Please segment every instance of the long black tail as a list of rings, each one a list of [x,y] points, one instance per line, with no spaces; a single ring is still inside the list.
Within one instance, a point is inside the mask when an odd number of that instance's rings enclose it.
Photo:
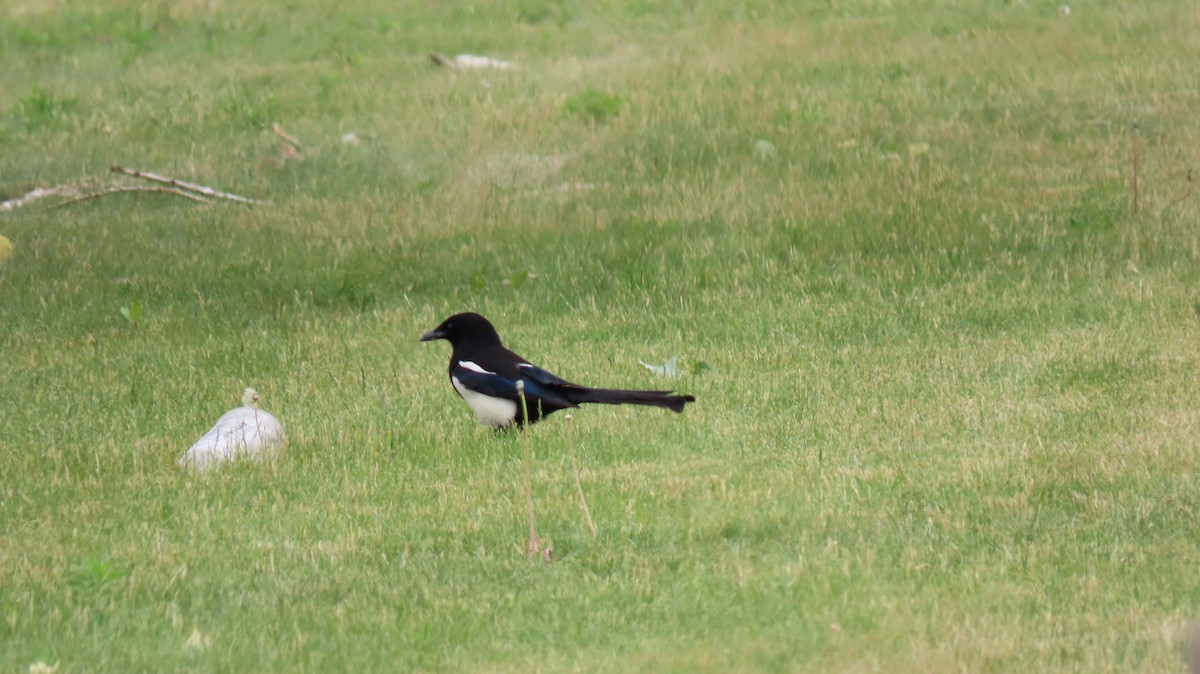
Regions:
[[[671,390],[655,391],[648,391],[588,388],[581,387],[568,392],[568,398],[574,403],[629,404],[662,407],[677,413],[682,413],[686,403],[695,402],[695,397],[691,395],[674,395]]]

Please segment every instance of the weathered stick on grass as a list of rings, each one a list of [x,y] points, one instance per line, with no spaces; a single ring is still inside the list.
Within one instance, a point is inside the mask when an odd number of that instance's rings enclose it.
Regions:
[[[275,135],[285,142],[298,150],[303,146],[299,139],[285,131],[279,123],[274,123],[272,128]]]
[[[14,210],[25,206],[42,199],[55,196],[68,196],[77,194],[82,186],[75,184],[64,184],[46,188],[37,188],[19,197],[0,202],[0,211]]]
[[[211,200],[193,193],[178,189],[169,187],[137,186],[116,186],[105,190],[80,195],[54,205],[50,208],[57,208],[113,194],[131,192],[149,192],[173,194],[179,196],[203,203],[211,203]]]
[[[241,203],[252,204],[262,203],[257,200],[218,190],[205,186],[160,175],[117,166],[112,166],[110,171],[134,177],[161,183],[173,187],[198,193],[209,197],[229,200]]]

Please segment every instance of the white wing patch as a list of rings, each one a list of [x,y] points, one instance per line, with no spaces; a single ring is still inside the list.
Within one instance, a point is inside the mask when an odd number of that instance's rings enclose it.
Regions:
[[[467,361],[459,361],[459,365],[469,370],[483,374],[496,374],[495,372],[489,371],[471,361]]]
[[[510,400],[488,396],[465,387],[458,378],[451,376],[452,383],[455,388],[472,409],[482,423],[496,427],[509,426],[516,419],[517,404]],[[487,374],[494,374],[484,370],[474,363],[469,361],[460,361],[460,365],[468,369]]]

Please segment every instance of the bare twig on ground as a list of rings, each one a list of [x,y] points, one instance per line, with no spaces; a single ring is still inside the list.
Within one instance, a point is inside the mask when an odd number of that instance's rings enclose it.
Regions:
[[[275,135],[298,150],[303,145],[299,139],[285,131],[280,124],[274,122],[273,129]]]
[[[218,190],[205,186],[176,179],[152,173],[130,169],[119,166],[113,166],[110,171],[134,177],[161,183],[177,188],[194,192],[213,198],[224,199],[247,204],[255,204],[262,203],[257,200]]]
[[[69,196],[77,194],[82,187],[77,184],[64,184],[46,188],[37,188],[19,197],[0,202],[0,211],[15,210],[45,198],[56,196]]]
[[[51,197],[66,197],[63,201],[54,204],[49,208],[57,208],[113,194],[133,192],[145,192],[171,194],[203,203],[211,203],[211,199],[222,199],[249,204],[262,203],[256,200],[204,186],[151,173],[113,166],[112,172],[161,183],[168,187],[159,187],[113,184],[105,186],[93,180],[34,189],[21,196],[0,202],[0,211],[11,211]],[[299,142],[279,129],[282,138],[289,142]]]
[[[172,194],[204,203],[211,203],[210,199],[179,189],[168,187],[136,186],[119,185],[101,191],[80,195],[54,205],[50,208],[57,208],[117,193],[138,192],[151,192]]]

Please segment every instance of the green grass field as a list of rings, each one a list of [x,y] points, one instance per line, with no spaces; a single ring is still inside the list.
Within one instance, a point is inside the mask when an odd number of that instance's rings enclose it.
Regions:
[[[512,0],[491,3],[16,1],[0,17],[0,202],[49,185],[113,180],[111,164],[166,174],[267,202],[200,204],[162,193],[117,194],[54,208],[55,198],[0,213],[0,232],[16,245],[0,276],[0,672],[85,672],[1182,672],[1186,627],[1200,616],[1200,200],[1188,176],[1200,161],[1199,14],[1192,0],[1080,3],[1063,17],[1056,1],[757,3]],[[529,432],[540,535],[554,543],[554,563],[527,561],[521,436],[485,430],[446,382],[447,345],[416,340],[448,314],[469,309],[491,317],[509,346],[570,380],[638,389],[665,385],[639,363],[678,359],[684,375],[670,384],[699,398],[684,414],[595,406],[552,417]],[[251,385],[289,430],[288,455],[274,466],[239,464],[206,476],[182,475],[176,460]],[[432,64],[433,54],[478,54],[518,62],[517,70],[457,71]],[[593,539],[577,506],[567,449],[573,440],[599,536]],[[1138,212],[1131,185],[1135,123],[1139,162]],[[290,153],[274,124],[303,143]]]

